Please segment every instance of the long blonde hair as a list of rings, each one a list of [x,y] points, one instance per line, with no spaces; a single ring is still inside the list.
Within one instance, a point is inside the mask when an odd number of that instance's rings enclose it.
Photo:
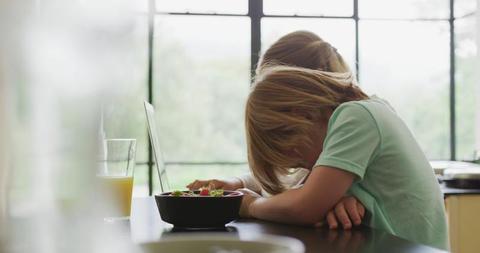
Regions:
[[[294,168],[303,163],[300,158],[288,157],[286,153],[302,145],[314,146],[309,136],[316,121],[325,117],[326,110],[333,110],[342,103],[350,101],[365,99],[369,97],[356,86],[351,72],[339,73],[322,71],[297,67],[277,65],[264,65],[259,71],[246,104],[245,119],[249,164],[255,177],[266,191],[272,194],[277,194],[284,190],[278,178],[278,174],[288,174],[290,168]],[[322,145],[322,143],[315,143],[315,145]]]

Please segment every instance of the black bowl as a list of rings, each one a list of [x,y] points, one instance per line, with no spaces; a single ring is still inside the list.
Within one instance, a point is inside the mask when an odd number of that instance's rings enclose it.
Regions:
[[[163,221],[173,224],[176,228],[192,228],[196,229],[201,228],[219,228],[223,227],[228,223],[238,218],[239,218],[239,212],[243,195],[243,193],[238,191],[224,191],[224,195],[219,197],[203,196],[170,196],[171,192],[166,192],[159,195],[155,195],[155,199],[157,204],[160,215]],[[198,190],[194,193],[198,194]]]

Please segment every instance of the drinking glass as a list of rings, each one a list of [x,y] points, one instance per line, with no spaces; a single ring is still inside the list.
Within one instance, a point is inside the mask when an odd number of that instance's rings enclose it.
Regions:
[[[112,221],[129,219],[131,206],[134,169],[135,165],[136,139],[105,139],[102,144],[97,171],[97,180],[102,198],[99,203],[100,209],[107,222]]]

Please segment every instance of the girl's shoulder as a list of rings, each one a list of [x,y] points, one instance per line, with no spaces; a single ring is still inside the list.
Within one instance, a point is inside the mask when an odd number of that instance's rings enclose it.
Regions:
[[[394,109],[388,101],[375,95],[371,95],[368,99],[352,101],[346,102],[341,104],[337,109],[343,109],[347,107],[357,107],[359,106],[364,108],[368,110],[376,108],[384,108],[394,112],[396,111]]]
[[[396,112],[389,102],[375,95],[371,95],[368,99],[355,101],[351,101],[343,103],[334,110],[332,117],[338,117],[342,114],[342,117],[351,118],[359,118],[368,119],[370,118],[376,121],[380,117],[387,116],[396,116]]]

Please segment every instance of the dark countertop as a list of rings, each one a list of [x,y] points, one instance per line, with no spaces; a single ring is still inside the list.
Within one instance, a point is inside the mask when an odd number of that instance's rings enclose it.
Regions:
[[[306,249],[306,253],[313,252],[360,252],[364,253],[373,252],[400,252],[411,253],[415,252],[430,253],[434,253],[447,252],[437,249],[408,241],[381,231],[364,226],[358,227],[350,231],[335,230],[331,230],[324,228],[315,228],[287,225],[256,220],[250,219],[246,220],[238,220],[227,225],[228,232],[223,232],[242,238],[250,238],[256,235],[267,234],[289,236],[298,239],[304,243]],[[137,243],[158,241],[172,234],[179,233],[172,230],[172,226],[162,221],[160,218],[154,199],[150,198],[134,198],[132,204],[132,214],[130,222],[130,231],[133,241]]]
[[[448,169],[469,169],[473,168],[476,169],[480,168],[480,164],[472,163],[473,162],[456,161],[440,160],[435,161],[430,161],[430,164],[434,170],[438,180],[440,184],[440,188],[445,196],[446,197],[450,195],[473,194],[480,194],[480,189],[465,189],[449,187],[446,186],[445,182],[442,182],[442,178],[445,170]]]
[[[448,187],[444,184],[446,183],[440,183],[440,187],[442,191],[445,196],[446,197],[450,195],[457,195],[470,194],[468,195],[476,194],[480,194],[480,189],[468,189],[454,188]]]

